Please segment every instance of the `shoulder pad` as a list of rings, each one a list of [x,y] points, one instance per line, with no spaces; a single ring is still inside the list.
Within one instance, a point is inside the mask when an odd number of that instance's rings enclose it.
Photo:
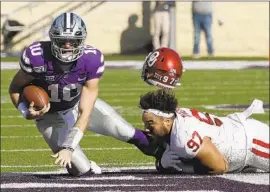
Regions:
[[[46,67],[44,57],[44,51],[47,51],[42,48],[42,43],[44,42],[34,42],[28,47],[24,50],[20,60],[20,66],[22,70],[28,73],[42,73],[46,71]]]
[[[85,46],[85,48],[83,56],[80,58],[84,64],[84,67],[87,73],[89,73],[88,79],[99,78],[101,77],[105,69],[104,62],[104,57],[100,50],[94,47],[89,46]]]

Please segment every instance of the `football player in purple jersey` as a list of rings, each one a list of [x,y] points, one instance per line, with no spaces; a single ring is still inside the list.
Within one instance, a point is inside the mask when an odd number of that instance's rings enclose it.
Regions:
[[[89,46],[84,43],[87,35],[87,31],[84,21],[76,14],[67,12],[60,15],[54,20],[49,31],[50,41],[44,41],[34,42],[24,50],[20,59],[20,69],[13,78],[9,90],[10,96],[14,105],[23,115],[27,120],[34,120],[38,129],[53,152],[56,159],[55,163],[67,168],[70,175],[77,176],[83,175],[88,172],[93,173],[100,173],[101,170],[95,162],[88,160],[79,145],[79,143],[87,129],[100,134],[113,137],[119,140],[133,144],[146,154],[152,155],[156,152],[148,151],[149,139],[143,131],[134,128],[119,115],[113,108],[103,101],[97,98],[99,80],[102,76],[104,71],[104,59],[102,53],[95,47]],[[50,98],[49,105],[38,111],[34,109],[33,101],[28,107],[22,100],[21,95],[23,87],[30,84],[38,85],[43,88],[48,94]]]

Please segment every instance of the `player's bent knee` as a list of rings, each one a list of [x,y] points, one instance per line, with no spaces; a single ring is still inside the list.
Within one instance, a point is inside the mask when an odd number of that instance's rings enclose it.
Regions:
[[[72,155],[72,159],[71,164],[72,162],[72,168],[68,168],[67,166],[67,172],[68,170],[69,175],[74,176],[81,176],[85,174],[91,170],[91,163],[88,159],[83,152],[80,147],[77,147],[74,151]]]

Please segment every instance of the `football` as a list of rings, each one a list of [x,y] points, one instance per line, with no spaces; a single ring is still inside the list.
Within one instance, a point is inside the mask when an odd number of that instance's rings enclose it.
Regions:
[[[32,85],[27,85],[23,90],[23,94],[22,94],[24,102],[28,105],[32,102],[34,102],[34,107],[36,110],[40,110],[41,109],[46,105],[48,105],[49,101],[49,97],[45,90],[42,88],[38,86]]]

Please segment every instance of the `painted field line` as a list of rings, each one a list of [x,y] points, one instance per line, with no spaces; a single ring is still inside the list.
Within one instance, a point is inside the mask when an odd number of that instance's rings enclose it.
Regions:
[[[66,180],[75,181],[73,180],[80,181],[97,181],[102,180],[100,181],[105,180],[103,181],[112,180],[116,180],[114,181],[121,180],[132,180],[130,181],[139,180],[145,180],[145,178],[141,177],[134,176],[130,175],[131,176],[111,176],[95,177],[88,177],[82,178],[84,177],[72,178],[64,178],[60,180]]]
[[[154,166],[140,166],[130,167],[132,166],[125,167],[127,166],[123,167],[119,166],[121,167],[114,167],[102,168],[102,172],[105,173],[113,173],[124,172],[133,170],[142,171],[147,171],[152,170],[150,171],[156,170]],[[28,175],[39,174],[43,175],[54,174],[58,175],[59,174],[66,174],[68,173],[66,169],[62,168],[55,171],[48,171],[30,172],[1,172],[1,176],[9,176],[24,175]],[[49,166],[56,167],[60,167],[56,165],[51,165]],[[115,164],[118,165],[127,165],[125,164]],[[105,166],[110,164],[104,164]],[[15,166],[14,168],[19,168]],[[137,164],[132,164],[135,165]],[[9,167],[12,168],[14,167]],[[147,164],[146,162],[145,164]],[[100,163],[99,165],[101,165]],[[34,166],[33,168],[35,168]]]
[[[147,165],[152,165],[155,163],[149,162],[133,162],[128,163],[101,163],[97,165],[101,166],[105,166],[110,167],[116,166],[127,165],[138,166],[133,169],[137,169],[137,167],[142,165],[146,166]],[[1,165],[1,168],[36,168],[53,167],[59,167],[58,165],[52,164],[46,164],[42,165]],[[108,171],[112,171],[116,169],[124,169],[120,167],[118,168],[104,168],[104,170]],[[60,171],[64,171],[66,173],[65,169],[61,169]],[[149,169],[155,168],[153,167],[149,167]]]
[[[138,148],[132,147],[113,147],[111,148],[82,148],[82,150],[87,151],[94,151],[111,150],[135,150]],[[38,149],[11,149],[9,150],[1,149],[1,152],[37,152],[52,151],[49,149],[42,148]]]
[[[35,124],[22,124],[24,125],[20,124],[21,125],[17,124],[12,125],[14,124],[1,124],[1,128],[14,128],[19,127],[17,128],[26,127],[35,127]]]
[[[247,183],[257,184],[262,185],[269,185],[269,175],[267,173],[258,175],[259,174],[253,173],[255,174],[249,174],[241,175],[241,177],[238,177],[240,176],[236,174],[228,175],[222,175],[218,177],[220,177],[225,178],[231,180]]]
[[[17,124],[10,124],[12,125],[8,124],[1,124],[0,128],[1,127],[2,128],[15,128],[30,127],[36,127],[36,125],[34,124],[19,124],[21,125]],[[143,125],[143,123],[136,123],[128,122],[131,124],[135,126]]]
[[[160,186],[161,187],[172,186],[176,186],[177,184],[153,184],[81,184],[59,183],[7,183],[5,184],[1,184],[1,188],[4,189],[20,189],[39,188],[66,188],[64,189],[71,188],[94,188],[113,187],[118,187],[116,188],[123,187],[156,187]]]
[[[22,118],[22,115],[1,115],[1,119],[12,118],[12,119],[15,118]]]
[[[34,135],[32,136],[1,136],[0,138],[3,139],[26,139],[33,138],[31,139],[36,138],[43,138],[43,136],[41,135]],[[103,135],[98,134],[95,134],[91,135],[84,135],[84,137],[106,137]]]

